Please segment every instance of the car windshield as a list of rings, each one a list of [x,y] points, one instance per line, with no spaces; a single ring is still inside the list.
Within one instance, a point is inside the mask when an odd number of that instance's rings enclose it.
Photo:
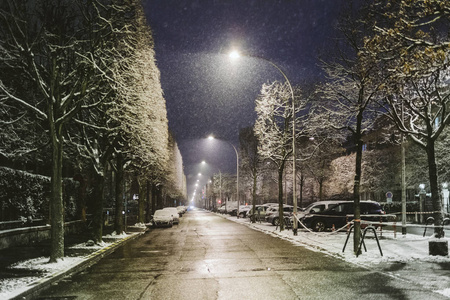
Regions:
[[[170,211],[168,210],[159,210],[155,211],[154,217],[155,216],[170,216]]]

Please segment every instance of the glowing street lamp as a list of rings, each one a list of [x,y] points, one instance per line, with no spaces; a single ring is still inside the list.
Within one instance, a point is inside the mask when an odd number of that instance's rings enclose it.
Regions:
[[[245,56],[261,59],[269,63],[281,73],[288,85],[291,93],[292,103],[292,120],[293,124],[292,129],[292,150],[293,160],[292,158],[293,166],[293,207],[294,205],[293,212],[294,215],[293,234],[297,236],[298,226],[297,221],[295,217],[297,216],[297,209],[296,186],[296,149],[295,126],[295,101],[293,89],[291,84],[288,78],[281,68],[269,59],[262,57],[251,55],[246,54]],[[236,59],[241,57],[241,54],[236,50],[234,50],[229,53],[229,57],[232,59]]]

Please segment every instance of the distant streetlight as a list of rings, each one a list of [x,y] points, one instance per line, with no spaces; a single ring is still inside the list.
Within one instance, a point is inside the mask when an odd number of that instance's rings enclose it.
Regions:
[[[234,50],[230,52],[229,55],[230,58],[235,59],[240,57],[240,53],[236,50]]]
[[[236,187],[237,197],[236,195],[237,205],[237,218],[239,218],[239,207],[240,203],[239,196],[239,155],[237,150],[235,146],[229,142],[225,140],[222,140],[232,146],[235,152],[236,156],[236,176],[237,182]],[[207,138],[210,140],[214,140],[215,138],[215,137],[211,135]]]
[[[270,64],[274,67],[281,73],[289,87],[291,93],[292,103],[292,145],[292,153],[293,157],[292,161],[293,167],[293,213],[296,218],[297,215],[297,209],[296,186],[296,148],[295,125],[295,101],[293,89],[291,84],[288,78],[281,68],[269,59],[262,57],[251,55],[246,54],[245,56],[264,60]],[[229,53],[229,57],[232,59],[236,59],[242,56],[237,50],[234,50]],[[298,225],[295,217],[294,219],[293,230],[293,234],[297,236]]]

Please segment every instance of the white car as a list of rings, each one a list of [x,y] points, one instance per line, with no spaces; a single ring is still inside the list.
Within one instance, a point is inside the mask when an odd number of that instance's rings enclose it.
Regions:
[[[156,210],[153,216],[153,226],[156,227],[160,227],[165,226],[172,227],[173,223],[173,221],[172,212],[167,210]]]
[[[179,224],[179,213],[177,208],[175,207],[167,207],[163,208],[163,210],[167,210],[171,212],[172,214],[173,220],[173,224]]]
[[[176,207],[178,211],[180,216],[182,216],[187,210],[185,206],[178,206]]]

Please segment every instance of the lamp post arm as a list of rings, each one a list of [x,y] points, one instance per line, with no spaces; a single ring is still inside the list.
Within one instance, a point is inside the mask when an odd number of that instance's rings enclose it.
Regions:
[[[243,55],[249,57],[263,60],[269,63],[270,64],[280,72],[285,80],[288,84],[290,90],[292,101],[294,101],[294,93],[292,85],[290,81],[284,71],[276,64],[270,60],[266,58],[260,56],[252,55]]]
[[[295,133],[296,135],[295,126],[295,101],[294,92],[290,81],[287,76],[279,66],[270,60],[266,58],[258,56],[252,55],[246,55],[244,56],[252,57],[263,60],[267,62],[275,68],[281,73],[288,85],[290,90],[292,101],[292,151],[293,159],[292,157],[293,178],[292,182],[293,186],[292,188],[293,198],[293,207],[294,205],[293,212],[294,216],[297,216],[297,209],[296,186],[296,146],[296,142]],[[298,225],[295,217],[294,217],[293,232],[294,235],[297,235],[297,230]]]

